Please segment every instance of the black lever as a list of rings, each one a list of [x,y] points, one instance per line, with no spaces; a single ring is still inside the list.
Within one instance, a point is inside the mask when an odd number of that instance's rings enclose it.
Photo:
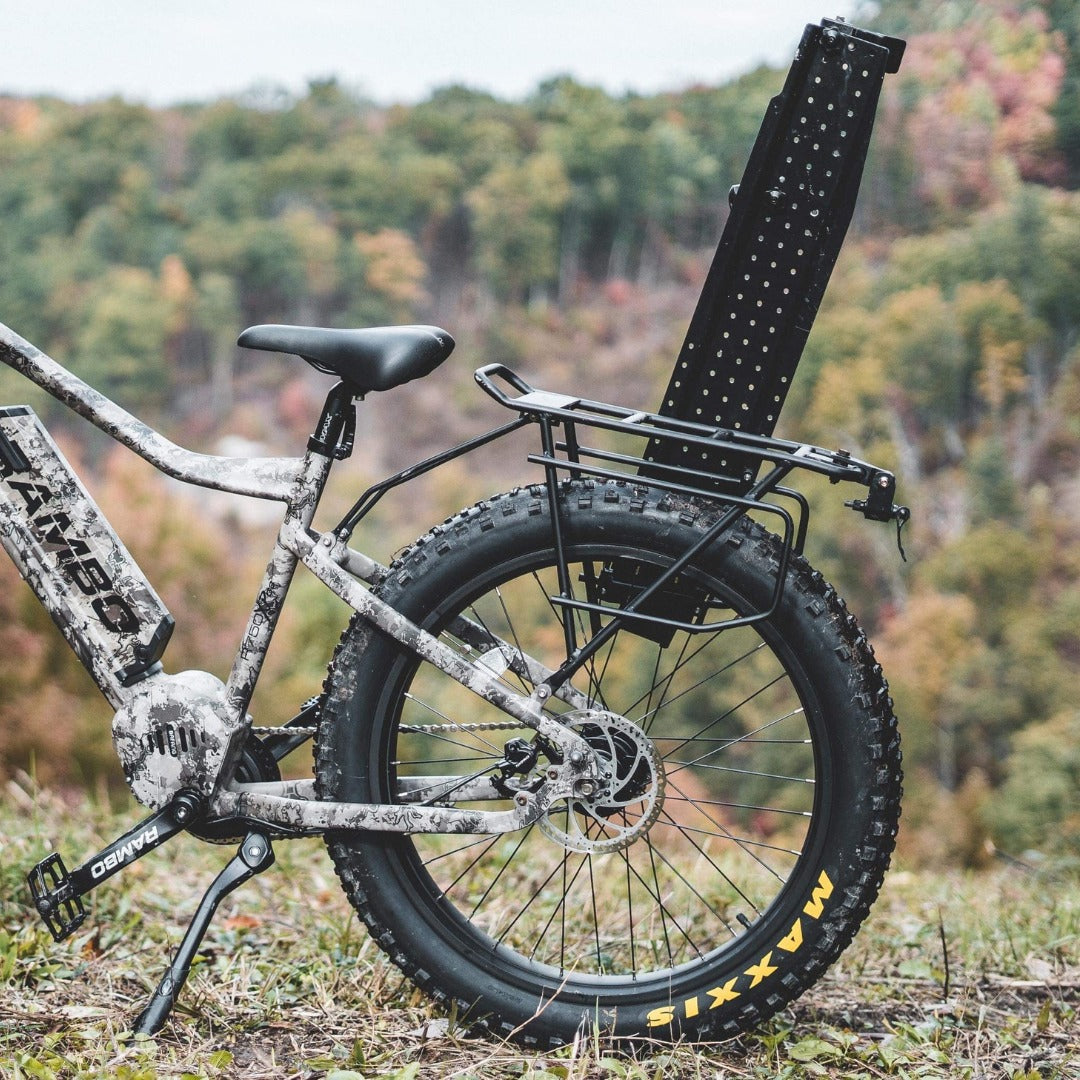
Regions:
[[[864,500],[847,500],[844,505],[862,514],[866,519],[886,522],[894,520],[897,524],[897,544],[902,560],[907,561],[901,538],[901,532],[904,525],[910,520],[911,512],[907,506],[893,504],[892,499],[895,492],[895,477],[890,473],[883,471],[877,471],[868,483],[868,498]]]
[[[273,864],[275,857],[268,836],[258,831],[252,831],[245,838],[238,852],[209,886],[188,928],[172,962],[162,978],[154,994],[135,1022],[134,1034],[153,1035],[163,1026],[188,976],[191,965],[211,919],[222,899],[244,882]]]

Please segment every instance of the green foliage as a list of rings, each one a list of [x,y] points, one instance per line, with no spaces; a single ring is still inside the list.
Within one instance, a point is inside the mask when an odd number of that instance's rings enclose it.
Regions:
[[[328,79],[297,95],[270,92],[158,111],[113,100],[84,105],[0,97],[0,319],[134,411],[208,451],[225,431],[267,442],[272,453],[296,453],[316,416],[318,388],[290,360],[240,354],[234,340],[242,325],[269,320],[343,326],[426,320],[446,324],[460,344],[438,379],[367,403],[358,436],[356,487],[472,433],[493,416],[468,377],[479,362],[509,361],[544,386],[650,408],[658,399],[727,211],[727,185],[737,181],[781,72],[763,67],[725,84],[651,96],[615,95],[561,76],[514,103],[462,86],[444,87],[416,105],[378,108]],[[984,785],[1002,814],[1034,818],[1013,773],[1032,753],[1019,734],[1059,723],[1080,673],[1080,347],[1080,16],[1064,0],[884,0],[865,15],[879,28],[910,38],[901,73],[887,79],[854,224],[781,419],[785,434],[849,450],[895,470],[915,517],[904,535],[913,565],[899,566],[890,532],[854,520],[826,484],[809,483],[815,515],[807,552],[874,632],[898,702],[915,800],[931,807]],[[90,472],[110,490],[110,515],[127,501],[148,515],[123,519],[121,531],[149,540],[139,554],[155,582],[164,576],[183,632],[170,651],[204,665],[229,655],[245,616],[246,590],[231,587],[243,562],[253,590],[266,543],[209,528],[202,541],[188,534],[184,506],[143,476],[129,479],[81,427],[75,437]],[[44,776],[93,779],[108,758],[102,708],[45,617],[13,582],[0,598],[0,749],[8,766],[38,759]],[[311,692],[340,629],[340,612],[299,585],[300,614],[283,622],[283,656],[269,664],[260,689],[277,715]],[[518,457],[494,450],[479,467],[454,467],[390,514],[386,531],[397,539],[421,531],[430,519],[527,475]],[[29,402],[64,432],[63,411],[4,370],[0,397]],[[1000,842],[1036,833],[1001,825]]]
[[[1007,767],[1007,775],[998,797],[987,807],[986,815],[994,835],[1007,851],[1036,850],[1080,858],[1080,809],[1076,795],[1080,788],[1080,713],[1070,709],[1044,722],[1030,725],[1016,734]]]
[[[503,300],[521,301],[527,298],[532,288],[550,284],[556,276],[558,223],[569,195],[569,186],[560,160],[552,154],[539,154],[525,160],[520,166],[505,165],[495,168],[480,187],[471,194],[469,204],[473,214],[479,265],[494,293]]]

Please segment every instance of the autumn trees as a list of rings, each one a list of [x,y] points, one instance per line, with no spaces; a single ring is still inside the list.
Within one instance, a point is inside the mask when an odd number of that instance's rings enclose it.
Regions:
[[[483,423],[470,369],[492,358],[524,364],[543,383],[652,407],[666,380],[736,183],[781,72],[762,68],[729,83],[652,96],[612,95],[561,76],[516,103],[454,85],[413,106],[378,107],[328,79],[298,97],[261,91],[242,99],[153,110],[115,100],[86,104],[0,98],[0,318],[133,410],[204,444],[230,430],[296,447],[309,403],[297,369],[239,355],[235,333],[259,320],[354,325],[420,320],[442,321],[458,336],[460,361],[446,366],[439,388],[413,387],[380,401],[363,420],[357,469],[374,468]],[[1009,847],[1056,843],[1076,833],[1060,796],[1075,775],[1073,690],[1080,676],[1080,176],[1080,23],[1071,2],[883,0],[875,24],[910,39],[901,73],[887,81],[853,227],[781,418],[781,433],[844,447],[894,468],[915,516],[905,540],[913,561],[902,569],[892,535],[855,522],[829,490],[815,491],[811,559],[840,586],[881,644],[907,742],[913,820],[940,795]],[[17,594],[2,593],[0,753],[24,764],[35,742],[25,736],[23,704],[46,683],[51,712],[73,731],[86,687],[69,677]],[[197,620],[207,562],[230,557],[221,534],[194,552],[149,477],[128,480],[148,501],[146,569],[173,575],[185,617]],[[289,691],[317,681],[339,614],[310,603],[296,658],[276,670]],[[404,536],[484,492],[431,487],[438,511],[413,522]],[[119,466],[94,442],[87,458],[114,488]],[[0,371],[4,400],[27,400],[27,387]]]

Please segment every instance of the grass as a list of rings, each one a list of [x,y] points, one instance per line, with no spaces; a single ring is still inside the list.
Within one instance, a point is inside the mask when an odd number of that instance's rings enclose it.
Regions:
[[[491,1039],[474,1038],[412,988],[376,948],[346,903],[319,842],[277,842],[278,865],[223,901],[172,1019],[156,1039],[131,1041],[123,1035],[156,983],[208,881],[233,853],[182,835],[92,893],[90,918],[71,939],[56,945],[26,903],[25,871],[56,847],[71,866],[138,819],[134,807],[117,816],[89,799],[66,802],[23,781],[8,783],[0,802],[0,1077],[296,1077],[488,1080],[515,1078],[575,1080],[699,1080],[819,1076],[836,1077],[1064,1078],[1080,1076],[1080,875],[1075,868],[1008,864],[978,875],[893,869],[871,918],[848,951],[820,983],[765,1028],[736,1042],[702,1046],[641,1043],[628,1054],[593,1036],[553,1053],[537,1054]]]

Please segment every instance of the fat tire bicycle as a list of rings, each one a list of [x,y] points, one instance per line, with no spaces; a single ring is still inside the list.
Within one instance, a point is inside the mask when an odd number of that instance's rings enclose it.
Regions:
[[[332,464],[352,451],[357,400],[433,373],[455,346],[448,332],[425,325],[342,330],[265,324],[243,331],[240,346],[295,355],[336,378],[303,458],[225,458],[182,450],[2,325],[0,359],[169,475],[203,486],[284,503],[284,520],[228,679],[162,667],[173,619],[29,407],[0,408],[0,539],[114,709],[113,739],[129,788],[151,815],[70,872],[56,852],[29,873],[32,902],[58,941],[84,922],[86,893],[182,831],[240,848],[209,888],[160,984],[133,1027],[152,1034],[164,1024],[218,903],[272,861],[275,841],[323,835],[346,895],[381,948],[416,984],[471,1025],[539,1047],[566,1043],[584,1026],[625,1038],[726,1038],[759,1024],[812,985],[850,942],[878,893],[894,842],[901,801],[900,741],[885,678],[854,615],[802,554],[811,510],[787,478],[808,472],[867,489],[847,505],[870,520],[904,523],[892,473],[843,452],[775,438],[770,434],[848,219],[881,77],[898,66],[902,43],[828,20],[807,30],[784,92],[774,103],[737,194],[720,249],[660,412],[646,412],[537,388],[502,364],[479,368],[476,383],[511,416],[505,423],[374,485],[328,530],[312,525]],[[536,429],[542,480],[484,500],[433,528],[386,566],[349,545],[355,529],[388,490],[523,428]],[[300,563],[354,609],[318,694],[278,726],[256,728],[247,708],[290,583]],[[845,105],[829,182],[792,187],[792,150],[804,135],[817,107]],[[796,259],[774,317],[747,296],[752,284],[766,291],[784,258]],[[283,781],[278,762],[313,739],[314,776]],[[740,271],[761,259],[759,281]]]

